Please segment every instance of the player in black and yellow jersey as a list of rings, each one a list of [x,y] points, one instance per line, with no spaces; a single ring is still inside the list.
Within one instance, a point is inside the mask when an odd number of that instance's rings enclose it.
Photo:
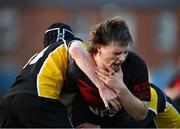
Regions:
[[[151,100],[149,104],[149,111],[147,117],[142,121],[137,121],[132,118],[129,116],[125,117],[127,118],[123,120],[127,121],[126,122],[126,127],[133,128],[137,127],[140,128],[180,128],[180,115],[177,110],[174,106],[170,98],[158,87],[153,84],[151,84]]]
[[[157,127],[160,128],[180,128],[180,115],[176,109],[173,105],[172,101],[171,100],[161,89],[156,86],[152,84],[151,85],[151,100],[149,104],[149,112],[151,112],[154,117],[154,121]]]
[[[23,68],[19,76],[17,76],[16,80],[8,92],[4,97],[0,104],[0,122],[2,127],[72,127],[65,109],[64,105],[58,101],[59,99],[65,75],[68,62],[68,47],[71,41],[75,39],[74,35],[70,27],[64,24],[60,23],[55,23],[48,28],[45,33],[44,48],[41,52],[34,55]]]
[[[142,121],[137,121],[128,115],[125,117],[123,123],[125,124],[122,126],[130,128],[180,128],[180,115],[177,110],[174,106],[170,98],[158,87],[153,84],[149,84],[151,85],[150,90],[151,88],[151,100],[149,104],[149,111],[147,117]]]

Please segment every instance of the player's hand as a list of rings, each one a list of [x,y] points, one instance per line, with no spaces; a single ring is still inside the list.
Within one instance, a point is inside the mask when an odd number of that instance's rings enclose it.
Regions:
[[[76,127],[82,129],[88,128],[92,128],[101,129],[100,125],[96,125],[88,122],[81,124]]]
[[[123,81],[123,75],[121,67],[121,65],[118,72],[115,72],[112,68],[108,67],[109,72],[103,69],[97,68],[96,66],[95,70],[99,78],[109,87],[116,91],[117,91],[124,87],[125,85]]]
[[[104,84],[101,84],[105,86],[100,86],[102,87],[98,89],[99,91],[99,93],[104,103],[106,108],[109,109],[110,109],[109,105],[110,103],[112,107],[118,111],[120,110],[118,109],[122,109],[122,107],[117,95],[116,92],[111,89],[103,83]]]
[[[122,89],[125,89],[123,88],[127,89],[127,88],[123,81],[123,75],[122,70],[120,65],[119,67],[119,71],[117,72],[115,72],[112,68],[108,67],[108,71],[106,71],[102,69],[100,69],[96,67],[95,70],[97,74],[100,79],[101,80],[110,88],[114,90],[118,95],[121,90],[122,92]],[[116,100],[118,100],[119,104],[120,103],[122,109],[122,105],[119,97],[119,94]]]

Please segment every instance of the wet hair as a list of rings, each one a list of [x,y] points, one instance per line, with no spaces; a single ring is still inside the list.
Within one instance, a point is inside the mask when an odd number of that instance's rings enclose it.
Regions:
[[[127,25],[126,22],[119,17],[115,17],[113,18],[100,23],[92,28],[92,30],[90,34],[90,43],[89,52],[93,53],[97,53],[97,45],[101,45],[105,46],[109,45],[113,43],[114,45],[121,46],[128,46],[128,44],[132,43],[132,38]]]
[[[73,31],[72,31],[71,27],[63,23],[55,23],[53,24],[49,27],[46,29],[44,37],[44,47],[46,47],[51,44],[55,42],[62,42],[60,41],[66,42],[64,41],[69,40],[74,37]]]

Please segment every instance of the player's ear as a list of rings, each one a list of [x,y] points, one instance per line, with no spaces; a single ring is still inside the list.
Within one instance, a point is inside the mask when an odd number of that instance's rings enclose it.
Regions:
[[[101,53],[101,45],[97,44],[99,45],[96,45],[97,51],[100,55]]]

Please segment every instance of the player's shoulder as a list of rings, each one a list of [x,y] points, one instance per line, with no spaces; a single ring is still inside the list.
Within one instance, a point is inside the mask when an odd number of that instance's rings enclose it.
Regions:
[[[146,68],[147,66],[144,60],[137,54],[131,51],[130,50],[124,63],[125,66],[129,65],[127,66],[138,69],[141,68]]]
[[[69,71],[71,71],[75,72],[80,71],[80,69],[77,64],[75,60],[73,59],[69,62],[68,67]],[[75,70],[77,71],[74,71]]]
[[[153,89],[156,89],[154,90],[158,93],[161,93],[162,95],[163,92],[159,87],[151,83],[152,84],[150,84]]]
[[[146,63],[144,61],[138,54],[131,51],[128,53],[127,60],[132,61],[138,64],[142,63]]]
[[[59,48],[66,48],[61,50],[65,51],[63,50],[67,49],[67,47],[62,41],[60,42],[55,42],[51,44],[44,49],[45,50],[44,53],[49,54],[53,52]],[[58,52],[59,52],[59,51],[58,50]]]
[[[61,41],[57,42],[55,42],[50,45],[49,46],[50,49],[56,48],[62,45],[65,45],[65,43]]]
[[[158,111],[156,112],[160,113],[162,112],[166,109],[166,105],[167,99],[166,94],[164,93],[162,89],[161,89],[157,86],[153,84],[151,84],[151,89],[152,87],[155,91],[157,95],[158,102],[157,105],[157,109]]]

